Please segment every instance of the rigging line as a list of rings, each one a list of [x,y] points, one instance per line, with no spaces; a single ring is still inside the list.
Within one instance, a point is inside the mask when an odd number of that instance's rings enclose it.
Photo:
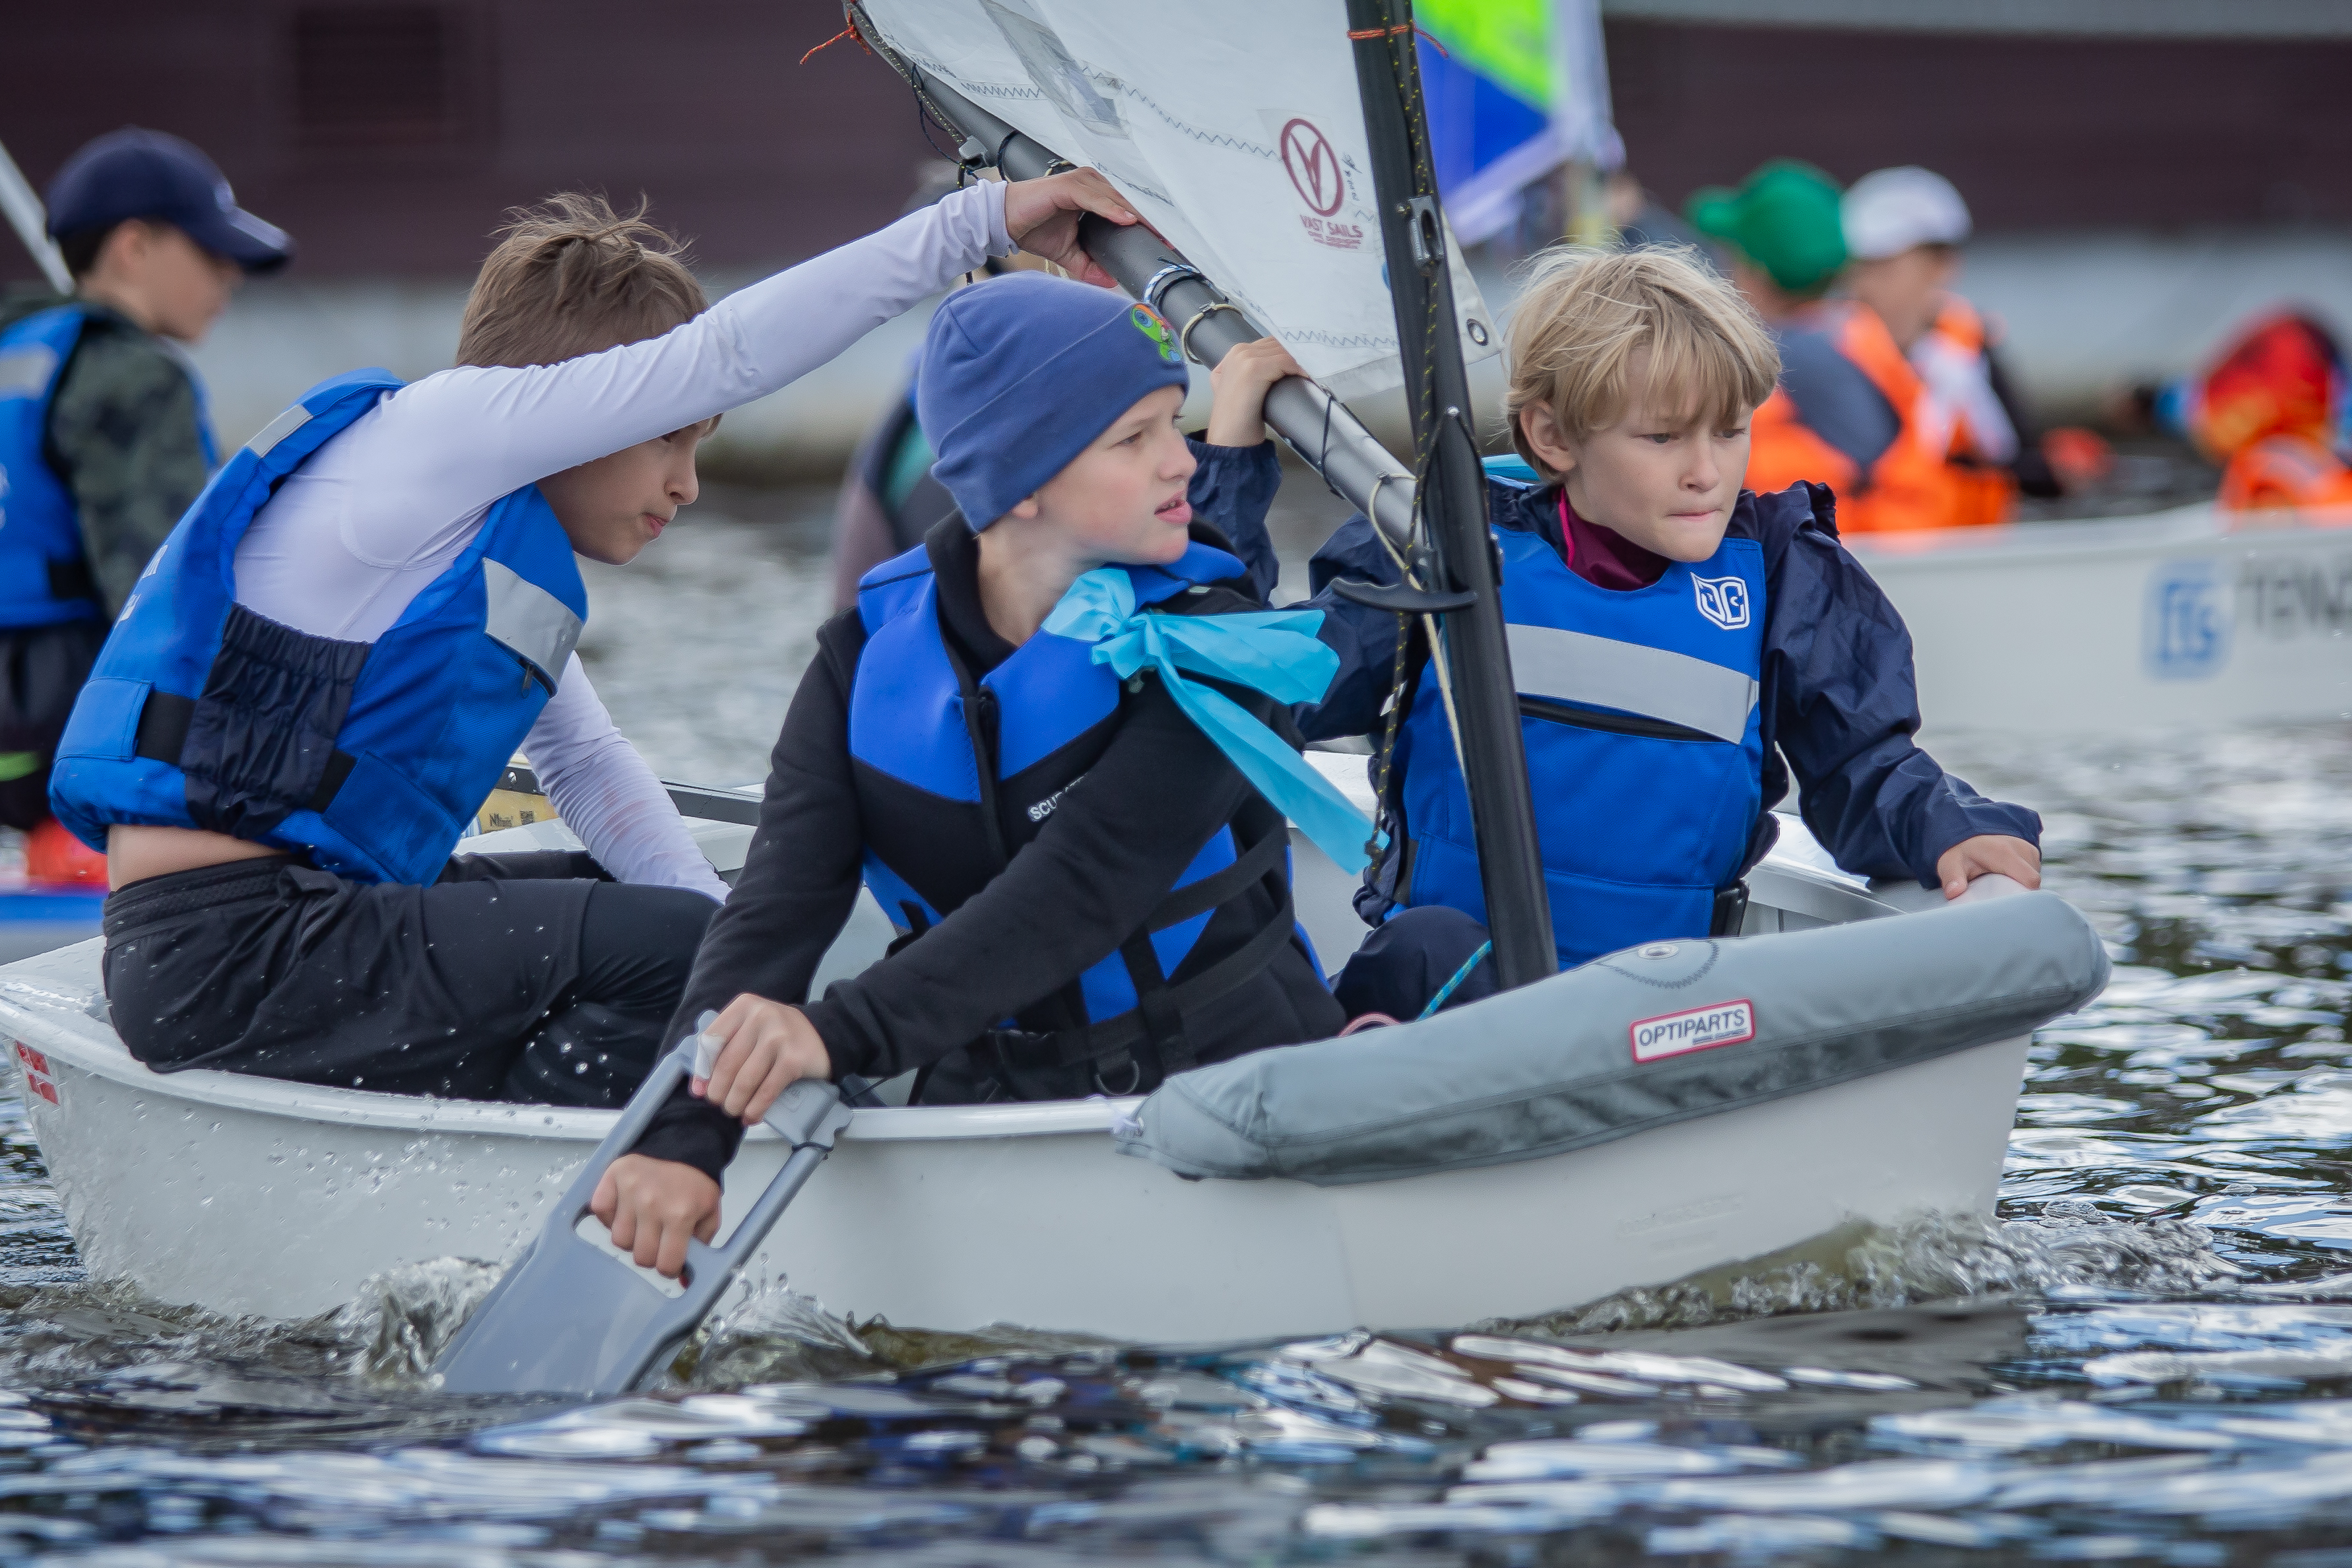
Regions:
[[[1458,764],[1464,756],[1459,721],[1450,677],[1450,668],[1439,630],[1437,616],[1425,612],[1419,616],[1428,645]],[[1390,538],[1372,519],[1371,531],[1396,566],[1405,584],[1418,590],[1423,586]],[[1416,490],[1414,512],[1416,533],[1426,534],[1420,500],[1426,489],[1425,474]],[[1402,696],[1402,670],[1400,667],[1391,700],[1392,715]],[[1376,502],[1379,485],[1376,481],[1372,500]],[[1393,727],[1389,741],[1393,744]],[[1400,647],[1404,638],[1401,628]]]
[[[1365,846],[1368,859],[1376,861],[1381,849],[1379,817],[1387,810],[1394,750],[1401,720],[1412,624],[1409,615],[1397,613],[1396,642],[1392,661],[1391,687],[1386,710],[1386,720],[1374,786],[1375,805],[1373,830]],[[1376,535],[1381,531],[1375,510],[1381,487],[1395,476],[1384,472],[1375,477],[1365,512]]]
[[[1369,41],[1409,33],[1425,40],[1444,57],[1450,59],[1450,54],[1439,40],[1416,23],[1409,22],[1388,27],[1349,30],[1345,35],[1350,41]]]
[[[816,54],[846,37],[855,39],[865,48],[865,43],[853,22],[835,34],[806,51],[799,59],[798,64],[804,65]],[[871,53],[870,47],[866,52]]]
[[[1423,1021],[1433,1016],[1442,1009],[1456,990],[1469,976],[1480,963],[1491,954],[1493,944],[1491,939],[1480,946],[1472,955],[1434,994],[1414,1021]]]
[[[1334,495],[1339,494],[1328,477],[1328,446],[1333,407],[1337,401],[1336,396],[1325,389],[1317,469],[1323,476],[1328,489]],[[1386,479],[1385,474],[1376,480],[1368,506],[1367,515],[1377,531],[1379,525],[1376,510],[1380,484]]]

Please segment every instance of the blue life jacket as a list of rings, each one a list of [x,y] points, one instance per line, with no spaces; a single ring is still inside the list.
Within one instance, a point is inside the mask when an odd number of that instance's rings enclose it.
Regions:
[[[975,680],[943,637],[929,548],[920,546],[870,571],[861,582],[857,606],[866,635],[849,692],[848,744],[860,803],[866,883],[907,942],[918,938],[1000,874],[1109,746],[1121,722],[1126,688],[1111,668],[1092,660],[1093,644],[1041,632]],[[1149,1091],[1165,1077],[1217,1053],[1184,1037],[1182,1013],[1227,994],[1262,971],[1297,933],[1289,900],[1287,825],[1255,792],[1209,840],[1137,931],[1121,933],[1118,949],[971,1047],[979,1077],[992,1075],[1022,1100]],[[1193,615],[1257,609],[1255,601],[1207,585],[1246,575],[1240,561],[1197,542],[1171,566],[1127,568],[1139,603]],[[1211,953],[1199,946],[1220,910],[1256,910],[1241,936]]]
[[[76,500],[47,459],[46,444],[49,407],[89,320],[89,311],[79,304],[66,304],[23,318],[0,332],[0,630],[97,618],[102,611],[85,555]],[[216,449],[205,411],[202,386],[192,378],[198,402],[198,433],[207,468],[216,463]]]
[[[1765,608],[1763,551],[1756,540],[1729,538],[1703,563],[1673,563],[1654,584],[1631,592],[1601,589],[1572,573],[1553,543],[1531,531],[1495,529],[1503,559],[1502,599],[1559,960],[1565,968],[1642,942],[1708,935],[1719,894],[1733,897],[1761,803],[1762,753],[1759,697]],[[1449,905],[1485,921],[1484,895],[1466,791],[1433,667],[1424,668],[1397,744],[1407,848],[1402,902]]]
[[[221,468],[161,548],[126,604],[65,729],[51,777],[51,809],[83,842],[102,849],[110,824],[140,824],[210,830],[297,852],[339,875],[367,882],[429,884],[555,689],[585,620],[586,595],[567,536],[534,485],[493,503],[476,538],[374,643],[345,642],[297,631],[235,603],[234,555],[247,527],[283,479],[401,383],[382,370],[363,370],[320,384],[264,429]]]

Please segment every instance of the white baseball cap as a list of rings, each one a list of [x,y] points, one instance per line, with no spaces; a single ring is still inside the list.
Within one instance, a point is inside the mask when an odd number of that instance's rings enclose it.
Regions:
[[[1969,210],[1956,188],[1946,178],[1920,166],[1902,166],[1878,170],[1859,179],[1844,192],[1841,203],[1841,218],[1847,251],[1853,258],[1870,260],[1893,257],[1923,244],[1962,245],[1973,229]]]

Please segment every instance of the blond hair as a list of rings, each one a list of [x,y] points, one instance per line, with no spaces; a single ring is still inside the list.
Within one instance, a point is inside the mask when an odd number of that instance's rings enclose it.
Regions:
[[[685,245],[645,218],[645,202],[629,215],[617,214],[601,195],[562,192],[535,208],[514,208],[478,274],[465,308],[456,363],[462,365],[521,367],[551,363],[664,334],[708,308],[705,293],[682,259]]]
[[[1619,421],[1638,399],[1659,410],[1739,424],[1771,394],[1781,366],[1778,348],[1752,306],[1686,247],[1649,247],[1618,253],[1564,248],[1538,258],[1520,294],[1507,341],[1509,379],[1506,403],[1513,447],[1548,481],[1560,479],[1531,448],[1520,424],[1523,409],[1546,405],[1566,438],[1578,441]],[[1649,355],[1647,385],[1630,385],[1633,360],[1644,350]]]

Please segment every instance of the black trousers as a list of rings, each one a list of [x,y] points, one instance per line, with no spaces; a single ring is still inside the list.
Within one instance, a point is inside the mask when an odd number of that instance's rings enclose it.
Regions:
[[[687,889],[611,883],[585,854],[458,857],[431,887],[356,883],[284,858],[243,861],[142,880],[109,895],[104,910],[106,989],[116,1030],[132,1054],[159,1072],[200,1068],[374,1091],[593,1107],[620,1106],[650,1069],[716,903]]]
[[[28,831],[48,816],[47,788],[51,761],[67,719],[108,633],[107,624],[95,618],[33,627],[0,628],[0,825]]]
[[[1371,933],[1349,959],[1332,986],[1349,1019],[1379,1013],[1402,1023],[1415,1020],[1432,999],[1487,940],[1486,928],[1467,914],[1442,904],[1399,910]],[[1476,964],[1448,996],[1441,1011],[1493,995],[1497,988],[1490,954]]]

